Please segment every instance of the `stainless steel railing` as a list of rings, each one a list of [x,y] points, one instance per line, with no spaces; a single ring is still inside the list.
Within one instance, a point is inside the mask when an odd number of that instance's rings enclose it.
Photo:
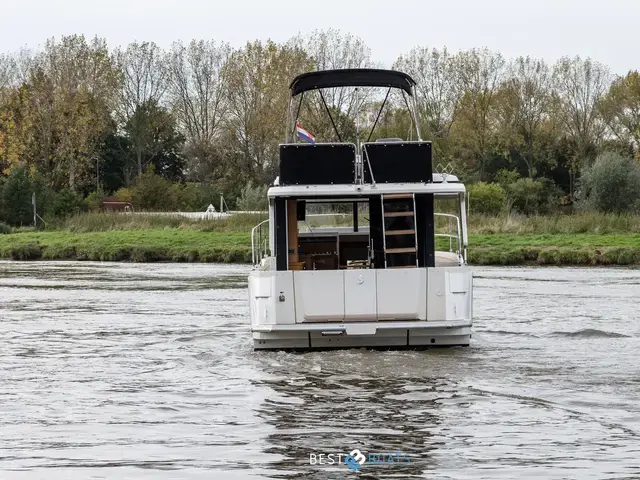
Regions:
[[[453,242],[456,241],[456,253],[461,254],[461,247],[462,243],[461,234],[460,220],[458,216],[452,214],[440,213],[435,213],[435,217],[440,217],[448,219],[448,233],[436,233],[434,237],[440,237],[449,238],[449,251],[453,253]],[[454,219],[456,229],[455,234],[453,233]]]
[[[269,248],[268,226],[265,233],[264,230],[263,225],[267,224],[268,225],[269,219],[266,219],[258,224],[252,229],[251,236],[252,260],[253,265],[259,265],[262,259],[268,254]]]

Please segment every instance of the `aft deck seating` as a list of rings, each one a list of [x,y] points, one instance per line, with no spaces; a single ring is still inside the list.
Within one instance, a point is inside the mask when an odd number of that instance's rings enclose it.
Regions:
[[[367,142],[363,146],[364,183],[372,183],[372,178],[369,166],[373,172],[373,178],[376,183],[432,183],[432,149],[431,142],[400,142],[393,140],[385,142]]]
[[[280,144],[280,185],[319,185],[342,184],[354,184],[355,178],[356,146],[351,143],[321,143],[317,144]]]

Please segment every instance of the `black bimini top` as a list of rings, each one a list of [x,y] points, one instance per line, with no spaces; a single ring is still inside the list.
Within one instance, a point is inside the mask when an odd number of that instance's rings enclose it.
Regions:
[[[324,88],[369,86],[372,87],[389,87],[402,89],[411,96],[411,89],[416,83],[409,75],[398,71],[378,69],[339,69],[311,72],[305,73],[298,76],[293,80],[290,86],[292,98],[297,95],[306,91]]]

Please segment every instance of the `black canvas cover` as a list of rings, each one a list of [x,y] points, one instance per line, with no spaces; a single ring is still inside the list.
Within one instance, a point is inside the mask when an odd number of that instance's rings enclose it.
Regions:
[[[411,89],[416,83],[409,75],[398,71],[378,69],[339,69],[337,70],[328,70],[304,73],[295,78],[290,85],[291,95],[294,96],[306,91],[324,88],[349,87],[363,87],[367,86],[376,87],[387,87],[398,88],[403,90],[410,95],[412,94]]]
[[[279,179],[280,185],[316,185],[339,184],[353,184],[355,180],[355,145],[346,143],[329,143],[325,144],[280,144],[280,166]]]
[[[392,142],[386,143],[377,142],[373,143],[364,143],[363,148],[364,183],[373,183],[369,165],[373,171],[373,177],[377,183],[429,183],[433,182],[432,163],[432,147],[431,142]]]

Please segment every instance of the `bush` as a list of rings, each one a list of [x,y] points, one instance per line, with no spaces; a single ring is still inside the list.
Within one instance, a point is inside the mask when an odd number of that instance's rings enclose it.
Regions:
[[[85,199],[85,203],[88,210],[93,212],[100,211],[102,206],[102,202],[105,200],[105,195],[101,192],[91,192]]]
[[[123,202],[132,202],[133,200],[133,196],[132,191],[130,188],[122,187],[114,194],[114,198],[118,201]]]
[[[130,190],[123,188],[116,193],[118,200],[131,202],[135,209],[151,211],[205,211],[209,204],[216,204],[219,195],[214,187],[197,183],[174,183],[152,172],[147,172],[138,178],[135,184]]]
[[[517,182],[521,177],[517,171],[514,170],[500,169],[495,176],[495,182],[504,188],[513,183]]]
[[[205,211],[210,204],[217,205],[219,194],[215,188],[204,184],[194,183],[177,183],[173,185],[173,196],[176,202],[175,208],[180,211]]]
[[[581,180],[580,204],[583,208],[592,209],[604,212],[619,213],[640,210],[640,166],[634,159],[611,152],[600,154],[592,166],[583,170]]]
[[[254,186],[252,182],[250,182],[242,189],[240,197],[237,202],[237,209],[243,211],[263,211],[268,210],[268,201],[267,196],[268,186],[262,185]]]
[[[168,180],[150,171],[140,176],[133,187],[131,188],[132,202],[136,210],[161,211],[170,211],[175,209],[175,191],[172,183]]]
[[[505,194],[503,189],[500,185],[493,183],[479,182],[469,186],[469,206],[471,211],[477,214],[497,215],[501,210],[504,204]]]
[[[86,211],[87,207],[82,197],[69,189],[62,189],[53,196],[53,208],[52,212],[55,217],[63,218],[80,213],[81,212]]]
[[[557,193],[555,187],[551,181],[547,179],[536,180],[529,178],[520,178],[516,182],[506,185],[505,190],[507,200],[513,209],[519,212],[527,215],[547,212],[557,201]]]
[[[0,234],[8,234],[12,233],[12,229],[10,226],[3,222],[0,222]]]

